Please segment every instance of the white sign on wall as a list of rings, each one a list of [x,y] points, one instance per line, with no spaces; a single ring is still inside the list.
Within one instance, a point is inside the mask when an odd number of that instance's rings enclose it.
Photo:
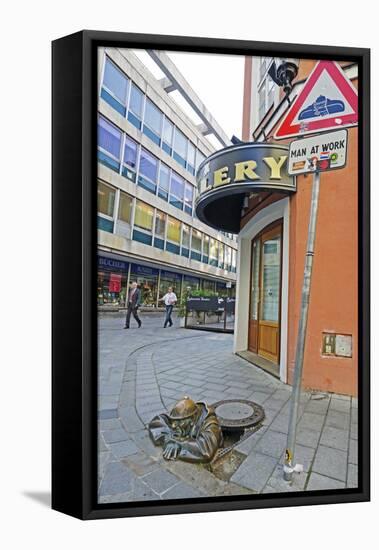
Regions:
[[[288,163],[288,171],[289,175],[297,175],[319,171],[319,172],[342,168],[346,165],[347,147],[347,130],[344,129],[293,141],[290,145]]]

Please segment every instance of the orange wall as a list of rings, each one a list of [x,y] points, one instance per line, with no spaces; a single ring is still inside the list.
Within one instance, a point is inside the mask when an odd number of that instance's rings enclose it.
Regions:
[[[357,308],[358,270],[358,230],[357,223],[358,215],[357,128],[349,129],[347,166],[343,169],[321,174],[319,204],[316,239],[303,374],[303,385],[308,388],[325,390],[353,395],[357,395],[357,380],[358,312]],[[300,305],[310,204],[312,180],[312,176],[298,176],[297,181],[297,193],[290,198],[290,264],[289,287],[288,340],[288,376],[291,383],[295,357],[295,352]],[[334,332],[340,334],[353,334],[353,358],[322,356],[322,332]]]

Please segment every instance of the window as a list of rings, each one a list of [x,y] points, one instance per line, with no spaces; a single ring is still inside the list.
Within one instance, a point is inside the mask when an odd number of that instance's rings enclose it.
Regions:
[[[171,286],[176,295],[179,301],[181,291],[181,287],[182,275],[177,273],[168,272],[168,271],[161,270],[160,278],[160,282],[159,293],[162,298],[167,292],[169,287]]]
[[[120,192],[119,204],[118,213],[118,218],[116,226],[116,233],[126,238],[130,238],[131,234],[131,217],[132,213],[133,201],[132,197],[121,191]]]
[[[211,291],[214,292],[215,290],[215,283],[216,282],[204,279],[202,281],[202,286],[203,290]]]
[[[181,255],[186,257],[188,258],[189,256],[190,242],[190,229],[188,225],[182,224],[182,242]]]
[[[192,229],[191,253],[191,259],[195,259],[199,261],[201,261],[202,244],[202,234],[199,230]]]
[[[134,222],[133,239],[142,243],[151,245],[152,241],[152,233],[153,223],[154,209],[149,205],[138,200],[137,199],[136,204],[135,217]]]
[[[198,290],[200,287],[200,280],[199,278],[185,275],[184,278],[183,285],[184,283],[184,289],[188,290]]]
[[[229,270],[230,272],[232,269],[232,250],[229,246],[225,247],[225,269]]]
[[[268,57],[264,57],[260,59],[260,82],[258,86],[258,122],[260,122],[263,118],[274,102],[275,98],[275,85],[272,79],[268,74],[267,70],[269,69],[272,59]]]
[[[200,150],[197,150],[196,155],[196,170],[197,170],[200,164],[204,161],[206,157],[202,153]]]
[[[158,196],[162,198],[167,201],[168,201],[169,192],[170,178],[170,169],[166,165],[161,162],[160,166],[159,179]]]
[[[98,124],[98,157],[99,161],[108,167],[118,172],[120,167],[120,163],[121,135],[121,131],[102,117],[99,117]]]
[[[129,106],[128,119],[137,129],[141,129],[142,113],[144,95],[141,90],[132,83]]]
[[[187,153],[187,143],[188,141],[184,134],[177,128],[175,126],[174,152],[173,156],[175,160],[181,164],[184,168],[186,167]]]
[[[234,249],[232,249],[232,268],[232,272],[236,272],[237,260],[237,251]]]
[[[109,232],[113,233],[114,222],[113,221],[114,212],[115,196],[115,190],[111,187],[107,185],[100,181],[98,181],[97,190],[98,213],[102,215],[98,215],[98,228]]]
[[[160,145],[160,139],[162,128],[162,122],[163,116],[161,111],[147,98],[146,99],[143,132],[153,141],[158,145]]]
[[[224,266],[224,244],[220,242],[219,245],[219,266],[222,270],[224,267],[226,270],[226,266]]]
[[[195,151],[196,151],[194,146],[189,140],[188,144],[187,161],[188,159],[187,166],[187,170],[193,175],[195,175]]]
[[[184,181],[179,175],[172,171],[171,175],[170,190],[170,203],[181,210],[183,209],[184,191]]]
[[[130,224],[131,222],[131,216],[133,200],[132,197],[121,191],[120,193],[119,206],[118,219],[122,221],[123,222]]]
[[[156,193],[156,189],[158,170],[158,159],[152,155],[147,151],[141,147],[139,170],[138,184],[145,189],[155,194]]]
[[[162,146],[163,150],[171,156],[172,152],[173,135],[174,127],[172,123],[171,123],[169,119],[165,118],[164,120],[163,129],[162,142]]]
[[[193,207],[193,186],[190,184],[186,182],[185,187],[185,195],[184,199],[185,203],[185,210],[188,214],[192,215]]]
[[[126,107],[129,81],[125,74],[121,71],[106,57],[104,72],[103,85],[101,92],[101,97],[117,111],[124,116],[126,115]]]
[[[155,223],[155,227],[154,246],[163,250],[164,248],[165,233],[166,221],[166,216],[167,215],[162,212],[157,210],[156,213]]]
[[[166,250],[173,253],[178,254],[180,253],[180,244],[181,224],[179,220],[169,217],[168,218],[167,233]]]
[[[212,265],[216,267],[218,266],[218,241],[212,238],[210,240],[210,262],[209,260],[210,265]]]
[[[204,263],[208,263],[209,259],[209,240],[210,240],[209,236],[205,235],[204,234],[203,245],[203,251],[202,260]]]
[[[125,138],[124,151],[123,166],[122,171],[122,175],[126,177],[134,182],[136,181],[136,176],[137,154],[137,143],[127,136]]]

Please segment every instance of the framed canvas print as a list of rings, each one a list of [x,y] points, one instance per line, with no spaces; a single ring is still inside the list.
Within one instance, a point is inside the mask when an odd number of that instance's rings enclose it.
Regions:
[[[370,459],[369,440],[369,49],[85,31],[54,41],[53,47],[53,508],[83,519],[365,501],[369,499]]]

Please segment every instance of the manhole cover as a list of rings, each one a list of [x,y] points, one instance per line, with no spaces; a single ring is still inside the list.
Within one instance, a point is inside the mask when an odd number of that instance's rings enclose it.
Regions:
[[[223,430],[242,430],[256,425],[264,419],[264,412],[263,407],[251,401],[240,399],[231,399],[229,400],[222,400],[217,402],[212,405],[214,409]]]

